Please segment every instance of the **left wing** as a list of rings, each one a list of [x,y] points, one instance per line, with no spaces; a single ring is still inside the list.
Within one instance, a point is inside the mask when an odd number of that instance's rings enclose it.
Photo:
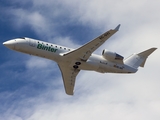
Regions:
[[[74,88],[75,82],[76,77],[80,70],[79,69],[75,69],[72,67],[71,67],[67,64],[62,63],[58,63],[59,68],[60,68],[63,79],[64,86],[65,88],[66,94],[71,95],[73,95],[74,92]]]
[[[106,32],[93,40],[84,45],[77,49],[68,53],[61,54],[63,55],[61,56],[65,56],[71,59],[79,59],[83,61],[87,61],[88,59],[95,50],[99,47],[109,38],[115,33],[119,30],[120,24],[116,27],[116,28],[112,30],[112,29]]]

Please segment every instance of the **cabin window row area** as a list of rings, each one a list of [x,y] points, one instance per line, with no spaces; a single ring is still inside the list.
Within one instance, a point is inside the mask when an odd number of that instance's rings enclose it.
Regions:
[[[44,45],[53,47],[66,50],[70,51],[70,49],[58,46],[55,46],[51,44],[46,43],[46,44],[42,42],[43,43],[40,43],[38,40],[38,44],[42,44]]]

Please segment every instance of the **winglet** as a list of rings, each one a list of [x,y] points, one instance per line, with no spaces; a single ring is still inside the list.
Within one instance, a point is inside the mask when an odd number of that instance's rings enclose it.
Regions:
[[[120,23],[114,30],[118,31],[120,27]]]

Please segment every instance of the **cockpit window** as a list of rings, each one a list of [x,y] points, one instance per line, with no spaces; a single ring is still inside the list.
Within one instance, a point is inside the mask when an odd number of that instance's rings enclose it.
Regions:
[[[21,39],[25,39],[25,37],[20,37]]]

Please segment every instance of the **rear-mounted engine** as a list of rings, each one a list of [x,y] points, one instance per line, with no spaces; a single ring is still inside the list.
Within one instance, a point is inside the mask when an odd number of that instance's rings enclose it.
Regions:
[[[109,50],[104,49],[102,53],[102,56],[107,60],[112,60],[110,61],[115,60],[123,60],[124,58],[124,57],[120,55],[115,52],[107,51]]]

